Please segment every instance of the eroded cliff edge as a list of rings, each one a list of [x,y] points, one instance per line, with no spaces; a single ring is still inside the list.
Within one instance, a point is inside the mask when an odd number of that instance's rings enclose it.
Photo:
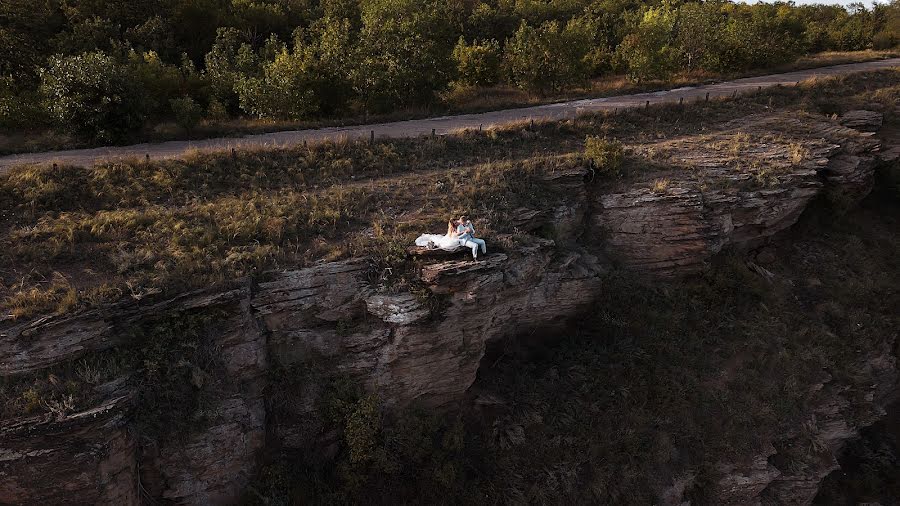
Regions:
[[[127,376],[98,385],[98,406],[72,414],[26,418],[2,422],[0,503],[139,503],[141,495],[188,504],[233,503],[254,474],[267,447],[311,448],[326,430],[316,409],[325,377],[338,374],[351,376],[376,392],[390,407],[418,403],[438,407],[459,402],[474,380],[488,343],[538,330],[562,328],[583,311],[602,288],[603,272],[618,265],[656,276],[675,277],[699,271],[723,248],[751,252],[794,224],[813,199],[821,195],[849,207],[872,189],[876,165],[896,162],[897,150],[864,131],[880,126],[880,114],[856,112],[839,121],[813,116],[759,116],[702,136],[645,143],[641,148],[648,157],[672,170],[623,187],[593,185],[580,167],[546,172],[546,182],[568,196],[563,204],[552,208],[520,209],[522,234],[496,240],[505,246],[479,263],[457,260],[423,262],[417,274],[424,290],[398,293],[383,289],[368,259],[358,259],[270,273],[261,280],[244,280],[162,301],[128,301],[75,314],[5,325],[0,332],[0,373],[11,378],[53,368],[77,358],[129,346],[136,337],[132,329],[165,316],[178,320],[201,314],[195,329],[210,358],[194,386],[204,394],[204,416],[182,437],[141,433],[141,405]],[[854,358],[874,386],[862,399],[823,374],[819,405],[812,408],[804,437],[814,431],[830,450],[803,465],[779,466],[779,457],[791,454],[792,434],[748,463],[721,462],[721,479],[710,493],[718,503],[742,504],[760,500],[810,502],[820,479],[834,467],[834,456],[845,440],[878,417],[880,404],[895,381],[895,365],[889,349],[879,355]],[[305,372],[289,400],[274,402],[268,389],[273,369]],[[679,503],[690,477],[663,496]]]

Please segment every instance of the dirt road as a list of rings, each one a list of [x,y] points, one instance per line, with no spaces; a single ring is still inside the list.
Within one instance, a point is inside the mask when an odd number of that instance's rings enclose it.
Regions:
[[[894,67],[900,67],[900,58],[827,67],[740,79],[715,84],[680,88],[663,91],[557,103],[523,108],[366,125],[277,132],[249,136],[186,141],[173,141],[161,143],[23,154],[0,157],[0,174],[15,165],[59,163],[63,164],[88,165],[98,161],[127,157],[176,158],[191,150],[226,150],[232,148],[292,146],[306,141],[346,138],[367,138],[374,132],[375,138],[394,138],[447,133],[455,130],[484,127],[532,119],[562,119],[586,112],[641,107],[651,104],[704,100],[708,92],[710,98],[725,97],[778,85],[789,85],[818,76],[827,76]]]

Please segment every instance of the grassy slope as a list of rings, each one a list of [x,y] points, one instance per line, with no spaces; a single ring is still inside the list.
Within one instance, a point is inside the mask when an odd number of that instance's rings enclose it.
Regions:
[[[364,254],[393,255],[419,231],[442,230],[447,217],[464,210],[478,217],[483,232],[493,235],[506,232],[506,214],[536,198],[551,198],[540,185],[541,173],[579,164],[585,135],[608,136],[632,145],[660,138],[704,133],[708,127],[729,119],[776,108],[833,113],[863,104],[883,108],[897,101],[899,73],[888,71],[825,81],[801,90],[779,89],[733,100],[694,105],[684,109],[668,106],[613,116],[590,116],[563,122],[541,124],[533,131],[526,125],[433,139],[414,139],[367,143],[332,143],[286,150],[242,152],[234,158],[226,154],[200,154],[183,161],[105,163],[91,168],[22,168],[0,179],[0,274],[0,298],[8,314],[20,317],[96,304],[130,294],[136,296],[195,287],[275,267]],[[627,160],[627,177],[643,177],[658,166],[635,149]]]

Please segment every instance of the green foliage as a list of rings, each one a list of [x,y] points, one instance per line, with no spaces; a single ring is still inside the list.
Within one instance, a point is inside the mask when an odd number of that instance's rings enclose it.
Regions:
[[[410,0],[375,0],[362,4],[362,24],[355,56],[355,66],[350,73],[354,90],[369,110],[383,112],[398,107],[408,106],[432,100],[434,92],[443,89],[449,81],[450,73],[451,34],[442,20],[439,3]]]
[[[476,86],[490,86],[496,84],[500,78],[501,53],[499,43],[495,40],[474,43],[469,46],[461,36],[453,51],[453,59],[456,65],[457,75],[457,81],[465,85]]]
[[[47,113],[41,103],[41,97],[36,91],[25,89],[18,85],[13,77],[0,75],[0,129],[34,130],[47,124]]]
[[[239,97],[241,108],[247,112],[259,117],[296,120],[307,118],[314,115],[319,111],[318,94],[320,72],[310,51],[302,47],[295,47],[294,52],[283,51],[277,55],[273,61],[264,65],[262,78],[239,78],[235,86]]]
[[[584,155],[594,163],[594,167],[598,173],[607,177],[617,177],[621,175],[624,153],[623,145],[619,142],[596,136],[588,136],[585,140],[585,144]]]
[[[41,88],[50,116],[56,124],[63,128],[68,128],[103,142],[114,142],[122,140],[131,132],[142,125],[145,117],[145,103],[139,89],[124,65],[102,52],[93,52],[71,57],[59,56],[51,57],[46,68],[41,70]]]
[[[716,54],[719,49],[717,38],[722,27],[723,18],[720,4],[713,2],[698,2],[694,3],[687,3],[681,6],[676,26],[677,34],[677,43],[680,47],[685,66],[690,69],[702,68],[707,69],[716,68],[717,64]],[[664,45],[668,40],[663,40]]]
[[[900,40],[900,8],[895,2],[870,8],[759,3],[752,5],[722,1],[659,4],[618,0],[529,0],[478,2],[452,2],[400,0],[329,0],[320,2],[267,0],[113,0],[76,2],[8,0],[0,4],[0,80],[15,79],[14,89],[0,91],[0,128],[13,131],[57,129],[57,136],[80,133],[79,145],[123,140],[145,122],[164,123],[173,120],[170,101],[188,95],[201,104],[219,104],[208,118],[221,122],[236,116],[294,121],[395,112],[403,109],[431,107],[439,98],[452,108],[471,88],[507,84],[542,93],[556,93],[612,72],[624,72],[635,80],[664,79],[687,69],[726,73],[786,63],[806,52],[894,47]],[[82,76],[48,101],[51,123],[37,105],[38,90],[58,89],[66,71],[58,67],[68,59],[76,59]],[[108,89],[91,92],[87,73],[102,75]],[[261,124],[247,121],[207,129],[250,129]],[[112,59],[99,66],[89,62],[101,53]],[[90,105],[90,94],[109,98],[100,104]],[[454,79],[459,85],[452,94],[441,94]],[[33,149],[33,144],[22,140],[14,149]],[[146,130],[142,135],[159,136],[164,129]],[[491,102],[482,95],[471,102]],[[69,102],[88,100],[77,108]]]
[[[804,41],[802,24],[793,11],[776,5],[761,4],[755,8],[745,5],[728,5],[727,20],[717,35],[716,42],[717,51],[711,61],[715,62],[712,66],[715,70],[761,68],[768,65],[788,62],[803,51]]]
[[[371,461],[375,456],[378,435],[381,429],[380,414],[377,396],[369,394],[358,401],[347,415],[344,433],[349,455],[350,464],[361,464]]]
[[[225,107],[236,107],[237,97],[235,90],[235,83],[240,76],[253,73],[257,67],[256,57],[249,45],[242,44],[242,36],[238,30],[233,28],[218,28],[216,38],[211,50],[204,56],[205,74],[210,84],[211,96]]]
[[[536,28],[523,22],[511,39],[506,42],[505,57],[512,80],[520,87],[545,93],[564,89],[582,83],[587,77],[588,66],[584,60],[590,49],[591,36],[582,23],[572,20],[563,27],[554,21],[544,23]]]
[[[170,105],[176,121],[180,126],[190,133],[199,123],[203,116],[204,112],[201,106],[189,96],[170,100]]]
[[[221,380],[217,359],[207,340],[207,334],[222,314],[211,312],[192,312],[165,315],[137,323],[122,331],[127,334],[118,348],[89,354],[85,357],[61,364],[42,372],[17,378],[0,378],[0,420],[24,416],[50,415],[61,417],[94,407],[114,390],[97,388],[109,382],[116,382],[114,389],[131,390],[135,395],[134,426],[146,437],[167,439],[181,436],[197,427],[213,414],[207,409],[211,394],[216,391]]]
[[[680,56],[680,50],[674,43],[677,12],[665,5],[661,7],[648,9],[644,14],[635,32],[628,35],[619,47],[619,55],[626,62],[629,77],[637,81],[660,79],[665,79],[671,76],[678,67]]]
[[[877,5],[873,10],[873,18],[878,27],[876,32],[873,36],[873,49],[890,49],[900,45],[900,2],[894,1],[886,5]]]
[[[210,392],[214,391],[216,382],[221,381],[217,376],[217,356],[206,340],[208,329],[223,315],[210,313],[185,313],[168,315],[162,318],[145,322],[132,328],[132,335],[129,340],[134,346],[125,351],[125,359],[136,371],[137,402],[136,425],[144,435],[163,439],[180,436],[202,424],[212,413],[206,409]]]

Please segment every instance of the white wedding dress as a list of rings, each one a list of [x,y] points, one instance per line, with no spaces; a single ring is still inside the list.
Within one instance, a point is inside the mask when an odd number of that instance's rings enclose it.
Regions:
[[[463,246],[461,242],[457,237],[435,234],[423,234],[416,239],[415,242],[416,246],[423,247],[430,249],[439,249],[447,251],[455,251]]]

